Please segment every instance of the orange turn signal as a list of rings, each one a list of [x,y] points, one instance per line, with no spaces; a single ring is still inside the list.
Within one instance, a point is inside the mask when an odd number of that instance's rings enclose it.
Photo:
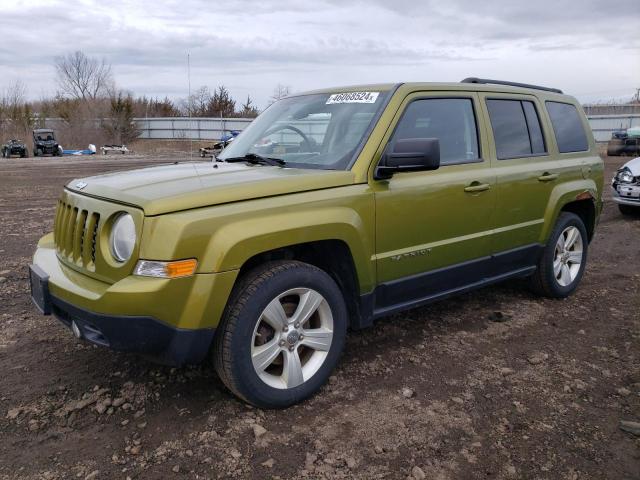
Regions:
[[[177,261],[167,262],[165,268],[167,278],[175,278],[189,276],[194,274],[196,270],[197,266],[197,259],[188,259],[186,260],[181,260]]]

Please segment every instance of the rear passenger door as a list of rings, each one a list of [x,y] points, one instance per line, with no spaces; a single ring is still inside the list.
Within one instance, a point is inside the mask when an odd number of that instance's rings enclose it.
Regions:
[[[496,208],[493,219],[494,234],[492,235],[493,253],[498,255],[504,253],[504,268],[514,270],[521,263],[529,263],[538,249],[544,223],[544,215],[552,191],[559,178],[558,165],[549,154],[548,140],[551,134],[545,126],[543,107],[536,97],[528,95],[519,95],[484,92],[480,94],[490,132],[490,158],[497,180]]]

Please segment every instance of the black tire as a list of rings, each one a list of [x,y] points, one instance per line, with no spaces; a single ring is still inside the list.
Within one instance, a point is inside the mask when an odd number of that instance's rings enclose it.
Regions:
[[[580,217],[570,212],[562,212],[559,217],[540,258],[538,262],[537,269],[530,279],[530,285],[533,291],[539,295],[551,298],[565,298],[575,291],[581,280],[587,263],[588,243],[588,236],[585,225]],[[577,228],[581,237],[582,247],[582,257],[580,266],[576,276],[568,285],[564,286],[560,284],[554,273],[553,263],[556,252],[556,245],[561,234],[568,228],[573,226]]]
[[[622,204],[618,204],[618,206],[620,213],[626,216],[640,216],[640,206],[636,207],[629,205]]]
[[[297,261],[278,261],[267,263],[246,274],[235,287],[216,333],[212,355],[216,371],[229,390],[242,399],[260,408],[284,408],[304,400],[319,390],[327,380],[338,361],[345,343],[348,317],[345,301],[337,284],[327,273],[314,266]],[[263,311],[271,301],[279,295],[293,288],[306,288],[314,290],[324,297],[330,309],[333,320],[333,334],[330,347],[322,364],[314,374],[300,385],[290,388],[276,388],[264,382],[253,367],[251,353],[254,331]]]

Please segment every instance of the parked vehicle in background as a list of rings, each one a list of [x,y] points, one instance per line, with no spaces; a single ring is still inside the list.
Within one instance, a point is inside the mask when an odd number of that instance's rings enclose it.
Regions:
[[[587,253],[602,207],[603,166],[585,115],[576,100],[556,89],[474,78],[458,83],[406,83],[328,89],[294,95],[276,102],[255,120],[212,162],[180,163],[74,180],[66,185],[57,206],[53,232],[40,239],[30,270],[32,298],[43,314],[54,314],[79,338],[114,349],[139,352],[170,364],[198,363],[210,356],[222,381],[237,396],[261,408],[283,408],[309,397],[327,381],[344,347],[347,330],[368,327],[378,318],[507,279],[528,278],[534,292],[552,298],[565,298],[577,289],[586,267]]]
[[[199,148],[200,158],[211,157],[215,157],[237,137],[241,132],[237,130],[231,130],[230,132],[223,135],[219,141],[210,146]]]
[[[103,155],[107,155],[109,153],[119,153],[124,155],[125,154],[129,152],[129,149],[125,146],[127,145],[121,144],[123,145],[104,145],[101,147],[101,151]]]
[[[22,141],[15,139],[10,139],[6,144],[2,145],[1,152],[3,158],[9,158],[14,155],[24,158],[29,156],[27,147]]]
[[[624,164],[616,173],[612,180],[612,199],[617,203],[621,213],[627,215],[636,215],[640,214],[640,157],[637,157]]]
[[[612,156],[640,155],[640,127],[634,127],[626,130],[617,131],[612,134],[612,137],[607,146],[607,155]]]
[[[33,152],[34,156],[38,156],[49,155],[58,156],[62,155],[62,149],[56,140],[54,132],[52,129],[35,129],[33,132],[33,139],[34,143]]]

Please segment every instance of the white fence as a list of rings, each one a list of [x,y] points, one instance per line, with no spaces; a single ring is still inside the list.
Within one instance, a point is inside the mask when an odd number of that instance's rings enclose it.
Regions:
[[[195,118],[175,117],[165,117],[163,118],[139,118],[135,119],[137,125],[141,132],[140,138],[144,139],[183,140],[218,140],[223,134],[233,130],[242,130],[251,123],[253,119],[243,118],[217,118],[199,117]],[[607,142],[614,131],[640,125],[640,114],[616,114],[614,115],[588,115],[588,119],[597,142]]]
[[[146,139],[209,140],[218,140],[223,134],[233,130],[242,130],[253,120],[244,118],[210,118],[200,117],[196,118],[174,117],[165,117],[163,118],[136,118],[135,121],[141,133],[139,138]]]

